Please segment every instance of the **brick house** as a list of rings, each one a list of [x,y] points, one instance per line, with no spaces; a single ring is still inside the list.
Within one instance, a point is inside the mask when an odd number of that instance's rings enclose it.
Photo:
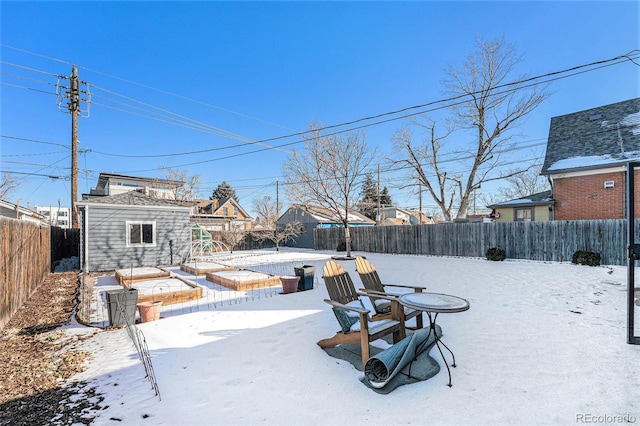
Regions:
[[[555,202],[553,209],[553,220],[621,219],[626,217],[625,197],[626,189],[625,175],[627,162],[640,161],[640,98],[633,99],[552,118],[549,133],[545,159],[541,173],[548,178],[552,185],[552,197]],[[636,212],[640,213],[640,189],[635,188]],[[640,170],[636,170],[635,179],[640,179]]]
[[[191,222],[199,225],[208,231],[229,231],[235,229],[250,231],[252,226],[252,218],[233,197],[223,199],[205,200],[198,200],[192,208]]]

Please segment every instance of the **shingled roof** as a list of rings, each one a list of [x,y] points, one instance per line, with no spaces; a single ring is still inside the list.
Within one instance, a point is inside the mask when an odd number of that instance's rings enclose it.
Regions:
[[[551,118],[551,121],[545,159],[541,174],[548,175],[572,171],[587,170],[622,165],[630,161],[640,161],[640,97],[629,100]]]
[[[157,198],[149,196],[137,191],[130,191],[127,192],[109,196],[97,197],[91,198],[78,203],[79,204],[97,204],[120,205],[151,206],[169,206],[181,208],[189,208],[181,206],[178,201]]]
[[[339,223],[340,219],[333,210],[323,207],[311,205],[297,204],[292,204],[289,209],[300,209],[311,215],[320,223]],[[349,213],[349,223],[353,225],[358,224],[375,224],[375,222],[362,214],[350,208]]]
[[[546,191],[542,192],[519,198],[506,201],[486,206],[491,209],[499,208],[522,207],[530,207],[547,205],[551,205],[555,204],[555,200],[552,197],[552,193],[551,189]]]

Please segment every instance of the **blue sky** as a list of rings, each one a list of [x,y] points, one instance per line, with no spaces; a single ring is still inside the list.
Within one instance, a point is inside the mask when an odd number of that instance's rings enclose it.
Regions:
[[[1,2],[1,170],[11,172],[21,186],[9,195],[9,201],[42,205],[70,205],[70,115],[58,110],[55,93],[59,75],[69,76],[72,63],[78,66],[80,79],[90,84],[92,100],[88,118],[79,119],[80,157],[79,194],[95,186],[99,171],[162,178],[161,165],[202,175],[201,196],[206,199],[220,182],[227,181],[236,189],[242,205],[250,211],[252,201],[265,195],[275,196],[275,180],[283,181],[281,166],[292,148],[301,149],[300,136],[266,142],[269,146],[288,145],[276,150],[246,142],[280,137],[306,130],[311,121],[333,125],[443,99],[444,68],[448,65],[460,66],[479,36],[490,40],[501,36],[524,56],[517,71],[524,74],[539,75],[615,57],[639,48],[639,2],[429,2]],[[549,88],[554,93],[519,129],[517,143],[524,148],[513,153],[514,162],[542,161],[550,118],[640,96],[640,66],[627,62],[555,81]],[[393,153],[391,137],[406,121],[400,119],[364,128],[369,146],[378,148],[379,163],[385,166]],[[394,202],[401,207],[418,208],[418,198],[411,189],[398,189],[407,181],[404,174],[388,172],[381,175],[381,185],[389,188]],[[434,210],[434,202],[424,199],[423,211]],[[433,112],[433,118],[443,120],[446,111]],[[495,193],[495,185],[482,190]]]

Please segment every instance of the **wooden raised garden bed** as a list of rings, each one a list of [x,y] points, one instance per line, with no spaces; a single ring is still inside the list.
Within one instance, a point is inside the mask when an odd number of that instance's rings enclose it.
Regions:
[[[140,282],[133,285],[138,291],[137,303],[146,302],[162,301],[164,305],[171,305],[199,299],[203,296],[203,289],[198,286],[192,286],[176,277],[172,277],[162,282]]]
[[[279,276],[272,275],[248,270],[234,270],[230,271],[226,271],[210,272],[206,274],[206,279],[211,282],[215,283],[233,290],[239,291],[243,291],[266,287],[278,286],[281,284]]]
[[[178,275],[172,275],[170,271],[152,267],[150,268],[143,268],[123,269],[115,271],[115,276],[119,284],[127,288],[134,288],[138,290],[138,294],[137,303],[146,302],[162,301],[164,305],[168,305],[181,303],[192,300],[200,299],[203,295],[203,289],[196,284]]]
[[[170,272],[153,267],[148,267],[146,268],[120,269],[115,271],[115,276],[118,283],[128,289],[132,283],[157,279],[170,278]]]
[[[188,273],[192,275],[205,275],[210,272],[217,272],[221,271],[234,270],[234,268],[232,267],[216,263],[208,262],[200,262],[196,263],[192,262],[187,264],[182,264],[180,267],[181,270]]]

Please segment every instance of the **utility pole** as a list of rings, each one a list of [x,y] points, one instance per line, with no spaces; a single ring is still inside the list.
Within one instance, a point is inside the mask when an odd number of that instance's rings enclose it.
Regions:
[[[419,188],[419,215],[420,215],[419,219],[419,223],[420,225],[423,224],[422,221],[422,192],[421,183],[420,181],[418,182]]]
[[[377,225],[381,225],[381,219],[380,190],[380,166],[378,163],[377,190],[377,212],[376,219]]]
[[[279,212],[279,181],[280,180],[276,179],[276,216],[274,226],[274,240],[278,241],[278,226],[277,221],[280,217]],[[276,243],[276,251],[279,252],[279,245],[280,244]]]
[[[72,74],[70,78],[70,85],[68,95],[69,97],[68,108],[72,118],[71,149],[71,206],[72,228],[79,228],[79,224],[76,203],[78,199],[77,193],[78,185],[78,134],[78,118],[80,111],[80,102],[79,87],[77,67],[73,64],[72,69]]]

